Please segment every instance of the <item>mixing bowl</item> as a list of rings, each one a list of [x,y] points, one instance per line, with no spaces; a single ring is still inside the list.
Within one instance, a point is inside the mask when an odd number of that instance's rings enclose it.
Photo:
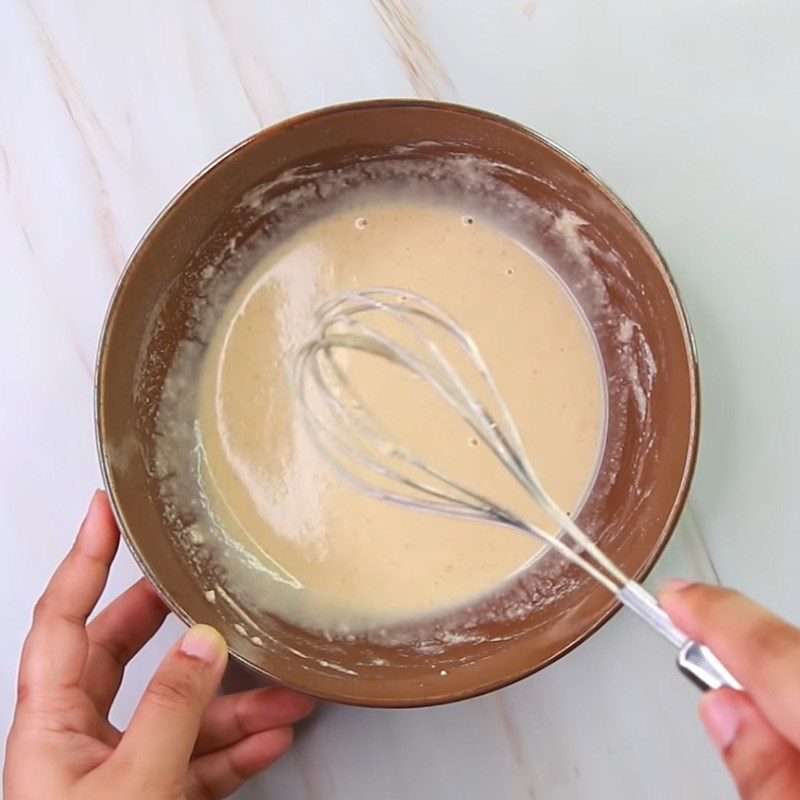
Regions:
[[[192,317],[205,277],[246,253],[250,241],[278,236],[282,198],[314,198],[311,175],[338,172],[361,175],[340,191],[356,190],[389,162],[417,166],[416,174],[436,185],[437,171],[425,165],[472,160],[485,165],[498,196],[482,198],[495,205],[506,190],[523,194],[538,211],[533,217],[515,222],[524,237],[527,224],[540,252],[575,295],[595,334],[606,380],[608,408],[605,445],[597,478],[577,519],[624,571],[641,580],[672,533],[687,493],[696,454],[698,426],[698,376],[692,340],[684,312],[663,259],[635,217],[609,189],[570,155],[530,130],[489,113],[442,103],[386,100],[340,106],[307,113],[252,136],[205,169],[163,211],[133,253],[111,301],[100,345],[96,384],[97,437],[104,478],[121,531],[139,565],[177,615],[187,622],[211,623],[224,634],[235,658],[272,680],[323,698],[370,706],[429,705],[468,697],[506,685],[551,663],[595,631],[619,606],[609,593],[553,554],[545,554],[525,576],[471,609],[379,641],[366,637],[334,639],[293,626],[269,613],[208,600],[202,577],[179,545],[186,526],[163,505],[155,463],[156,417],[165,377],[177,346],[191,332]],[[330,199],[316,191],[320,205]]]

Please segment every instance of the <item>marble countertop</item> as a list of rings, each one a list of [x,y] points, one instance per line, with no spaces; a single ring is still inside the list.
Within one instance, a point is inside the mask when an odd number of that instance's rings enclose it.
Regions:
[[[134,243],[175,191],[218,154],[258,129],[307,109],[349,100],[385,96],[435,97],[487,108],[528,124],[571,150],[603,176],[634,209],[666,255],[693,321],[701,359],[703,414],[701,454],[689,508],[650,581],[677,574],[735,585],[793,620],[800,621],[796,499],[799,479],[800,333],[797,213],[800,208],[800,47],[800,7],[792,0],[644,3],[633,0],[207,0],[76,0],[1,0],[0,5],[0,473],[0,599],[6,618],[0,666],[0,734],[10,723],[17,660],[33,603],[72,537],[99,475],[94,444],[92,369],[100,325],[112,288]],[[236,796],[309,800],[431,798],[450,800],[573,798],[726,798],[734,791],[695,717],[696,691],[675,672],[669,648],[624,612],[581,647],[542,673],[490,696],[438,709],[386,712],[326,706],[301,732],[292,754]],[[134,662],[114,716],[123,725],[151,671],[180,628],[173,620]],[[109,595],[137,577],[126,551],[115,564]]]

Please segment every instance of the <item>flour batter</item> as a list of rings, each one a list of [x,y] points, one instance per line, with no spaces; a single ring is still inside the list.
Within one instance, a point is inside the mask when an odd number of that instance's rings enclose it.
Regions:
[[[473,335],[495,376],[542,481],[560,506],[574,510],[586,491],[597,464],[604,414],[599,363],[588,327],[562,284],[528,251],[490,223],[437,204],[384,201],[351,206],[306,227],[273,252],[240,285],[216,325],[202,368],[197,413],[201,452],[200,477],[209,513],[228,545],[224,563],[232,581],[256,604],[299,624],[339,631],[356,631],[435,614],[485,595],[529,563],[541,548],[536,540],[514,531],[430,517],[378,503],[341,485],[319,458],[294,411],[290,377],[292,354],[308,333],[311,314],[324,299],[345,290],[389,286],[411,289],[441,305]],[[384,390],[378,394],[387,418],[401,419],[406,440],[432,446],[442,466],[456,467],[470,483],[518,508],[525,499],[482,446],[417,396]],[[384,385],[377,373],[372,384]]]

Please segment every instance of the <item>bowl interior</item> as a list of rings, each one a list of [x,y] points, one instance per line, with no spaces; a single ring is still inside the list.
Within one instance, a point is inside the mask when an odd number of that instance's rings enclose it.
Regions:
[[[545,555],[528,576],[466,614],[431,623],[425,631],[398,635],[391,644],[364,639],[332,641],[263,613],[253,622],[264,634],[259,645],[243,634],[233,609],[224,603],[207,603],[203,586],[175,539],[181,525],[162,504],[154,462],[155,418],[167,370],[178,345],[192,328],[194,310],[207,271],[244,258],[252,240],[266,241],[280,228],[282,201],[307,187],[310,173],[345,171],[356,165],[364,180],[388,162],[405,162],[422,178],[436,174],[428,166],[446,160],[480,159],[494,189],[479,201],[501,205],[510,191],[532,200],[537,213],[512,220],[570,287],[594,329],[607,379],[608,413],[606,442],[598,477],[578,521],[628,575],[643,576],[671,534],[687,490],[697,445],[697,378],[691,339],[680,304],[661,258],[631,214],[609,190],[565,153],[517,125],[481,112],[433,103],[385,101],[332,108],[297,118],[254,136],[214,164],[179,195],[151,228],[132,257],[111,304],[101,344],[97,381],[97,426],[102,468],[123,535],[142,567],[181,618],[214,625],[224,633],[236,657],[275,680],[325,698],[366,705],[406,706],[451,701],[499,687],[543,667],[579,642],[606,619],[617,605],[607,592],[555,555]]]

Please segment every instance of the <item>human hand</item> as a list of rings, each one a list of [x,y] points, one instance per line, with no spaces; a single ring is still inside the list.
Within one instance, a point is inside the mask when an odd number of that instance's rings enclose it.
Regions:
[[[674,623],[690,637],[709,646],[744,687],[745,692],[723,689],[704,694],[700,707],[701,718],[710,736],[721,753],[737,785],[741,797],[747,800],[783,800],[800,797],[800,631],[734,591],[675,580],[661,594],[659,601]]]
[[[108,722],[108,713],[122,681],[125,665],[157,631],[169,611],[145,579],[137,582],[87,625],[87,620],[102,592],[120,539],[105,493],[97,492],[70,553],[60,565],[34,611],[32,627],[24,645],[20,668],[17,705],[7,744],[3,783],[5,800],[78,800],[215,800],[228,795],[283,754],[292,742],[291,724],[312,712],[313,700],[281,688],[264,688],[213,699],[228,661],[225,641],[209,626],[195,626],[169,652],[154,675],[126,731],[122,734]]]

